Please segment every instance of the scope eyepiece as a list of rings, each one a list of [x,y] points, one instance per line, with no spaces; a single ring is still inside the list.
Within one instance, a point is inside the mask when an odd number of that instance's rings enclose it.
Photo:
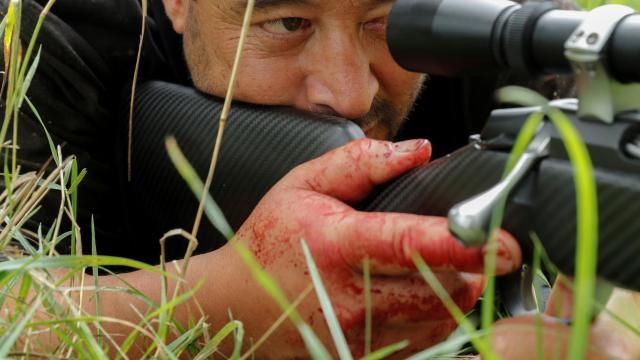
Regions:
[[[572,72],[571,66],[565,55],[565,42],[580,25],[588,13],[582,11],[558,10],[551,1],[533,0],[522,5],[506,0],[398,0],[390,13],[387,32],[389,48],[397,63],[409,70],[447,76],[457,76],[497,72],[508,69],[532,74]],[[617,25],[602,55],[610,74],[620,82],[640,82],[640,14],[634,13],[622,19]]]

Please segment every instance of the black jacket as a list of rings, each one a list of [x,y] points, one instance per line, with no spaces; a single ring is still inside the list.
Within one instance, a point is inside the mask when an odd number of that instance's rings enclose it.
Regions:
[[[62,155],[76,155],[80,169],[87,168],[87,175],[81,183],[78,194],[78,221],[82,229],[83,246],[86,252],[91,249],[91,216],[95,219],[98,251],[103,254],[121,255],[153,262],[157,261],[157,251],[146,251],[131,238],[130,231],[133,223],[122,188],[126,181],[126,156],[121,145],[126,134],[126,123],[118,110],[129,95],[141,30],[142,11],[138,0],[57,0],[45,21],[36,43],[42,47],[40,63],[27,95],[34,105],[56,144],[63,144]],[[180,38],[172,29],[164,13],[161,1],[150,0],[147,28],[143,45],[140,79],[158,79],[184,84],[191,84],[182,55]],[[21,173],[40,170],[51,156],[44,132],[35,116],[25,104],[20,115],[19,138],[19,161]],[[45,232],[55,218],[59,207],[59,197],[54,191],[43,202],[42,208],[25,227],[35,231],[41,222]],[[24,0],[21,37],[24,43],[28,43],[39,15],[47,0]],[[59,245],[58,250],[64,253],[70,251],[66,240]],[[8,0],[2,0],[2,15],[6,14]]]

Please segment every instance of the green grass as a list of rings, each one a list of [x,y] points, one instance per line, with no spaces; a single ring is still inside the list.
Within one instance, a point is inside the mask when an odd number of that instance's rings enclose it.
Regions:
[[[0,230],[0,253],[7,253],[16,242],[23,250],[0,264],[0,309],[12,309],[0,316],[0,358],[12,356],[41,356],[68,358],[125,358],[143,338],[148,346],[141,350],[144,358],[208,358],[218,353],[220,344],[228,338],[235,344],[231,359],[245,359],[253,356],[251,351],[242,354],[248,343],[244,337],[244,324],[232,318],[219,329],[211,329],[204,314],[194,311],[188,324],[180,324],[174,317],[177,306],[192,300],[203,284],[202,280],[190,288],[177,288],[171,294],[167,291],[169,279],[181,284],[197,241],[191,234],[182,230],[172,230],[161,240],[162,244],[175,236],[189,243],[184,266],[177,274],[166,273],[163,261],[160,268],[129,259],[95,255],[95,234],[90,255],[84,255],[80,246],[79,229],[75,221],[79,194],[78,187],[87,171],[80,169],[72,154],[65,157],[59,146],[52,141],[37,110],[28,98],[28,90],[38,65],[41,53],[36,40],[43,20],[55,2],[51,0],[45,6],[26,49],[19,39],[22,1],[14,0],[0,26],[4,30],[3,49],[6,60],[1,91],[5,100],[5,111],[0,133],[4,169],[3,178],[6,194],[2,201],[3,226]],[[513,103],[542,105],[542,112],[533,116],[516,142],[507,170],[524,150],[543,114],[547,115],[562,135],[576,173],[575,181],[578,213],[578,231],[575,280],[569,285],[575,289],[575,317],[573,322],[570,359],[581,359],[584,354],[592,313],[604,307],[595,297],[595,264],[597,245],[597,209],[591,164],[583,143],[563,114],[547,106],[546,100],[525,89],[510,88],[502,91],[502,99]],[[496,358],[489,341],[495,316],[494,283],[495,251],[489,251],[486,259],[488,284],[481,314],[482,328],[478,329],[456,305],[421,258],[413,256],[418,270],[459,324],[461,330],[444,342],[413,355],[411,359],[425,359],[442,356],[456,356],[460,348],[469,342],[486,359]],[[309,292],[292,302],[270,274],[262,269],[251,252],[239,242],[231,241],[258,283],[270,294],[284,314],[273,327],[288,319],[297,327],[312,359],[330,359],[328,344],[323,344],[295,308]],[[26,104],[45,130],[51,154],[51,170],[47,172],[20,174],[17,164],[18,113]],[[167,149],[177,169],[198,198],[202,198],[202,210],[207,219],[229,240],[234,235],[222,212],[208,193],[213,174],[203,183],[181,153],[175,141],[168,140]],[[124,280],[116,287],[100,288],[97,271],[110,272],[108,266],[123,266],[155,273],[163,289],[160,303],[155,303],[145,294]],[[319,272],[305,243],[301,242],[313,286],[323,310],[339,357],[346,360],[352,357]],[[148,310],[143,313],[138,310],[139,319],[136,323],[101,316],[101,293],[118,292],[137,299],[148,305]],[[383,359],[406,347],[408,343],[404,341],[379,349],[372,349],[371,292],[370,264],[365,260],[363,301],[366,309],[364,355],[366,359]],[[58,216],[47,225],[47,233],[28,231],[22,227],[38,207],[43,195],[56,190],[62,195]],[[103,327],[115,322],[130,330],[117,343]],[[46,354],[39,354],[45,338],[37,334],[49,328],[50,336],[60,344]],[[541,248],[537,245],[533,265],[533,272],[539,275],[541,264],[553,268]],[[55,244],[70,237],[74,253],[62,256],[56,253]],[[622,325],[640,337],[640,331],[618,314],[610,314]],[[498,208],[492,219],[492,228],[499,227],[503,206]],[[93,301],[96,310],[94,314],[84,313],[82,304]],[[585,8],[601,5],[603,1],[578,1]],[[640,1],[613,1],[640,8]],[[70,228],[62,229],[65,219],[70,221]],[[7,303],[15,303],[14,308],[6,308]],[[542,356],[538,340],[538,357]],[[217,153],[212,160],[213,170]],[[11,128],[11,139],[6,139]]]
[[[591,9],[600,6],[608,4],[617,4],[629,6],[637,10],[640,9],[640,0],[579,0],[575,1],[584,9]]]

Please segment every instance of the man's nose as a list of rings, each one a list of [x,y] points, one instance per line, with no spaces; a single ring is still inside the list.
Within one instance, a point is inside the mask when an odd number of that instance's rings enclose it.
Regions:
[[[369,112],[380,85],[371,67],[371,60],[362,45],[358,35],[348,36],[344,35],[338,36],[333,36],[319,41],[314,48],[302,61],[306,61],[305,94],[307,106],[311,111],[326,112],[328,107],[339,116],[351,119],[362,117]]]

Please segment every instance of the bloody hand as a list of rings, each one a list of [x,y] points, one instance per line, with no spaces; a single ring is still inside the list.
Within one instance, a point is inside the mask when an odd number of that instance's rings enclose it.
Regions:
[[[445,218],[390,213],[365,213],[356,211],[350,206],[365,198],[376,185],[383,183],[429,160],[431,148],[426,139],[394,143],[363,139],[351,143],[294,169],[269,191],[237,233],[237,239],[247,245],[261,264],[279,283],[290,299],[296,298],[311,282],[301,248],[302,238],[308,244],[330,296],[341,326],[354,353],[362,353],[365,315],[361,266],[365,257],[370,257],[372,280],[373,348],[405,339],[411,340],[411,349],[425,348],[446,338],[456,325],[439,299],[419,276],[411,259],[412,252],[417,251],[436,273],[440,281],[464,312],[473,307],[483,288],[483,248],[469,249],[462,246],[449,234]],[[248,271],[235,274],[240,288],[232,290],[246,295],[234,305],[234,316],[246,322],[248,335],[257,338],[281,313],[272,300],[262,300],[267,296],[255,283]],[[297,357],[305,354],[302,342],[293,326],[287,325],[279,329],[258,353],[258,357]],[[519,246],[508,233],[499,232],[498,273],[506,273],[519,268],[521,257]],[[298,308],[304,319],[328,346],[332,343],[316,296],[309,296]],[[237,257],[228,245],[224,250],[229,257]]]

